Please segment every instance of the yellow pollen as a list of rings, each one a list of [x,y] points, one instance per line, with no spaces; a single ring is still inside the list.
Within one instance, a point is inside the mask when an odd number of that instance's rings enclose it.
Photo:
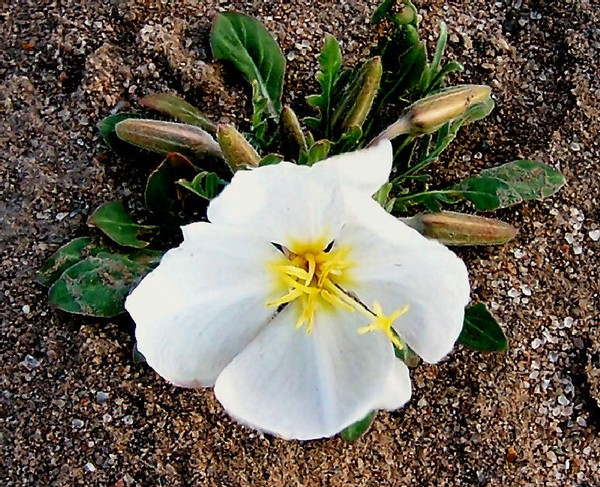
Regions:
[[[375,319],[369,325],[362,327],[357,330],[360,335],[375,331],[382,331],[394,345],[399,349],[403,348],[403,343],[393,330],[393,323],[401,316],[408,312],[409,308],[409,304],[404,306],[388,316],[384,315],[382,307],[379,303],[375,302],[372,307],[372,311],[375,317]]]
[[[318,307],[327,304],[335,308],[341,308],[353,312],[356,308],[356,302],[347,295],[339,285],[347,276],[347,270],[354,265],[348,258],[350,249],[346,247],[335,248],[327,252],[315,249],[315,245],[305,245],[301,253],[286,252],[286,257],[275,263],[269,264],[269,268],[276,274],[278,282],[287,289],[287,293],[282,296],[267,303],[268,307],[278,307],[297,300],[302,310],[295,326],[299,328],[306,324],[306,332],[311,333],[315,314]]]
[[[295,302],[301,308],[294,328],[299,329],[306,325],[305,333],[310,334],[314,324],[314,316],[318,309],[325,307],[351,312],[358,311],[370,321],[368,325],[358,328],[357,332],[362,335],[374,331],[382,331],[396,348],[402,349],[404,345],[393,329],[393,322],[408,311],[409,305],[404,306],[388,316],[384,314],[381,305],[376,301],[370,309],[352,294],[344,290],[343,285],[349,281],[348,270],[356,264],[348,258],[351,249],[345,246],[334,248],[327,252],[324,251],[325,245],[321,242],[312,244],[295,244],[296,253],[284,247],[284,257],[268,264],[268,268],[275,273],[277,286],[279,297],[266,303],[267,306],[276,308]]]

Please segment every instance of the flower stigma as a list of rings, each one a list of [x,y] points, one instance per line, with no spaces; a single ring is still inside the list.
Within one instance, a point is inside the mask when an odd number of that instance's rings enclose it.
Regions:
[[[306,333],[311,334],[317,309],[329,306],[335,309],[341,309],[351,312],[358,311],[370,320],[369,324],[358,329],[357,332],[362,335],[374,331],[379,331],[385,334],[392,344],[399,349],[403,349],[404,343],[393,330],[393,323],[400,317],[408,312],[410,306],[406,305],[389,315],[385,315],[381,305],[376,301],[370,309],[351,293],[347,292],[341,285],[350,280],[348,271],[356,264],[349,259],[350,247],[345,246],[336,247],[333,242],[326,246],[321,243],[294,245],[295,252],[282,246],[283,257],[276,262],[269,263],[268,267],[274,272],[279,289],[285,289],[285,295],[265,303],[269,307],[280,307],[298,301],[301,311],[294,327],[299,329],[306,325]]]

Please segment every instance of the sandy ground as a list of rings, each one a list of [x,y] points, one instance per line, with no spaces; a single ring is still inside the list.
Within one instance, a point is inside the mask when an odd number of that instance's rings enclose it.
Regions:
[[[600,10],[596,0],[418,1],[431,42],[440,19],[449,23],[450,57],[466,63],[468,69],[456,80],[491,84],[498,104],[492,116],[462,136],[440,165],[453,182],[469,173],[521,157],[537,158],[563,170],[569,184],[553,199],[503,211],[498,215],[519,227],[519,238],[504,247],[459,252],[471,268],[473,296],[489,302],[504,325],[511,342],[510,352],[501,356],[480,354],[460,347],[441,364],[413,369],[414,395],[407,407],[394,413],[380,413],[370,433],[351,446],[338,439],[300,443],[260,435],[229,420],[210,392],[171,388],[145,365],[132,362],[132,324],[125,318],[107,321],[77,318],[52,310],[46,302],[45,290],[35,282],[36,269],[61,243],[90,232],[84,221],[97,205],[119,196],[135,201],[149,166],[127,167],[112,156],[100,142],[94,124],[122,102],[128,104],[153,91],[169,90],[185,96],[223,122],[248,117],[248,89],[210,60],[207,36],[211,18],[217,10],[234,8],[258,16],[277,36],[289,58],[287,101],[304,114],[306,87],[314,87],[315,57],[326,31],[342,39],[344,55],[352,62],[367,51],[372,38],[367,23],[375,1],[308,2],[147,1],[134,3],[92,0],[86,2],[10,0],[0,6],[2,29],[0,40],[0,197],[1,251],[0,268],[2,397],[0,478],[5,485],[142,485],[600,485],[600,354],[598,269],[600,124],[599,119]]]

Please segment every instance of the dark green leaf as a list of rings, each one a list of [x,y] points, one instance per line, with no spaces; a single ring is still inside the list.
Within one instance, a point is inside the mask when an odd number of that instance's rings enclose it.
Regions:
[[[95,255],[99,252],[106,251],[107,248],[96,243],[89,237],[82,237],[73,240],[59,248],[42,266],[38,275],[38,282],[49,287],[56,281],[65,270],[86,257]]]
[[[307,97],[307,102],[312,106],[318,109],[320,113],[319,122],[319,126],[322,135],[326,138],[331,137],[331,123],[333,90],[336,82],[339,77],[342,64],[342,58],[339,44],[335,37],[330,35],[326,35],[323,47],[319,56],[319,60],[320,70],[317,74],[316,78],[321,88],[321,94]]]
[[[259,87],[259,83],[253,80],[252,85],[253,95],[252,97],[253,113],[251,121],[252,125],[252,130],[255,142],[259,145],[263,152],[264,151],[268,150],[270,143],[267,133],[268,129],[268,112],[267,114],[268,100],[261,94]]]
[[[334,145],[332,149],[332,155],[348,152],[355,150],[358,145],[363,134],[362,129],[357,126],[351,126],[340,138]]]
[[[181,180],[177,181],[177,184],[185,188],[194,194],[209,201],[218,195],[220,188],[220,178],[215,173],[207,172],[202,172],[197,174],[192,181]]]
[[[381,4],[377,8],[372,15],[371,20],[371,24],[375,25],[381,23],[384,19],[392,17],[393,12],[392,10],[397,0],[383,0]]]
[[[465,309],[465,313],[463,329],[458,339],[459,343],[466,345],[476,350],[485,351],[505,352],[508,348],[508,343],[505,335],[497,321],[489,311],[484,303],[478,303]]]
[[[151,267],[139,264],[130,260],[124,256],[110,253],[100,253],[94,257],[89,257],[68,268],[51,287],[49,293],[49,300],[51,304],[59,309],[72,313],[98,317],[111,317],[123,312],[123,303],[126,296],[133,285],[151,269]]]
[[[178,194],[176,182],[181,179],[193,178],[197,172],[196,168],[187,158],[180,154],[176,153],[170,153],[157,169],[151,173],[147,181],[144,198],[146,205],[150,211],[164,219],[173,218],[177,210],[178,200]]]
[[[537,161],[527,160],[518,160],[482,172],[478,175],[467,179],[451,189],[456,192],[456,196],[462,197],[472,202],[477,210],[485,211],[512,206],[526,200],[542,199],[550,196],[557,192],[564,184],[564,176],[558,171],[550,166]]]
[[[351,442],[355,441],[359,438],[366,433],[372,424],[376,415],[376,411],[373,411],[361,420],[354,423],[346,428],[340,433],[342,438],[347,442]]]
[[[110,238],[118,244],[125,247],[142,248],[147,246],[148,242],[139,239],[139,235],[156,230],[159,227],[148,225],[138,225],[133,219],[125,210],[121,201],[113,201],[100,206],[92,215],[88,221],[89,224],[97,227],[101,230]]]
[[[203,113],[195,107],[187,102],[183,99],[175,95],[167,93],[155,93],[147,96],[141,99],[139,103],[144,106],[148,107],[185,123],[198,126],[212,133],[216,132],[216,125],[209,121]]]
[[[230,61],[242,73],[249,83],[256,81],[262,96],[267,99],[268,108],[267,109],[271,116],[277,117],[281,110],[281,99],[285,67],[285,59],[275,40],[259,21],[251,17],[235,12],[227,12],[217,15],[212,28],[210,41],[214,58]]]

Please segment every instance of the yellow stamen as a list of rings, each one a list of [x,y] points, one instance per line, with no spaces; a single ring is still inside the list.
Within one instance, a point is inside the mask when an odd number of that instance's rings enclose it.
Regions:
[[[397,348],[402,349],[404,345],[403,343],[393,330],[393,323],[401,316],[407,313],[409,309],[409,305],[404,306],[388,316],[384,315],[382,307],[379,303],[375,302],[372,307],[373,313],[375,317],[374,321],[368,325],[360,328],[357,330],[360,335],[375,331],[382,331]]]

